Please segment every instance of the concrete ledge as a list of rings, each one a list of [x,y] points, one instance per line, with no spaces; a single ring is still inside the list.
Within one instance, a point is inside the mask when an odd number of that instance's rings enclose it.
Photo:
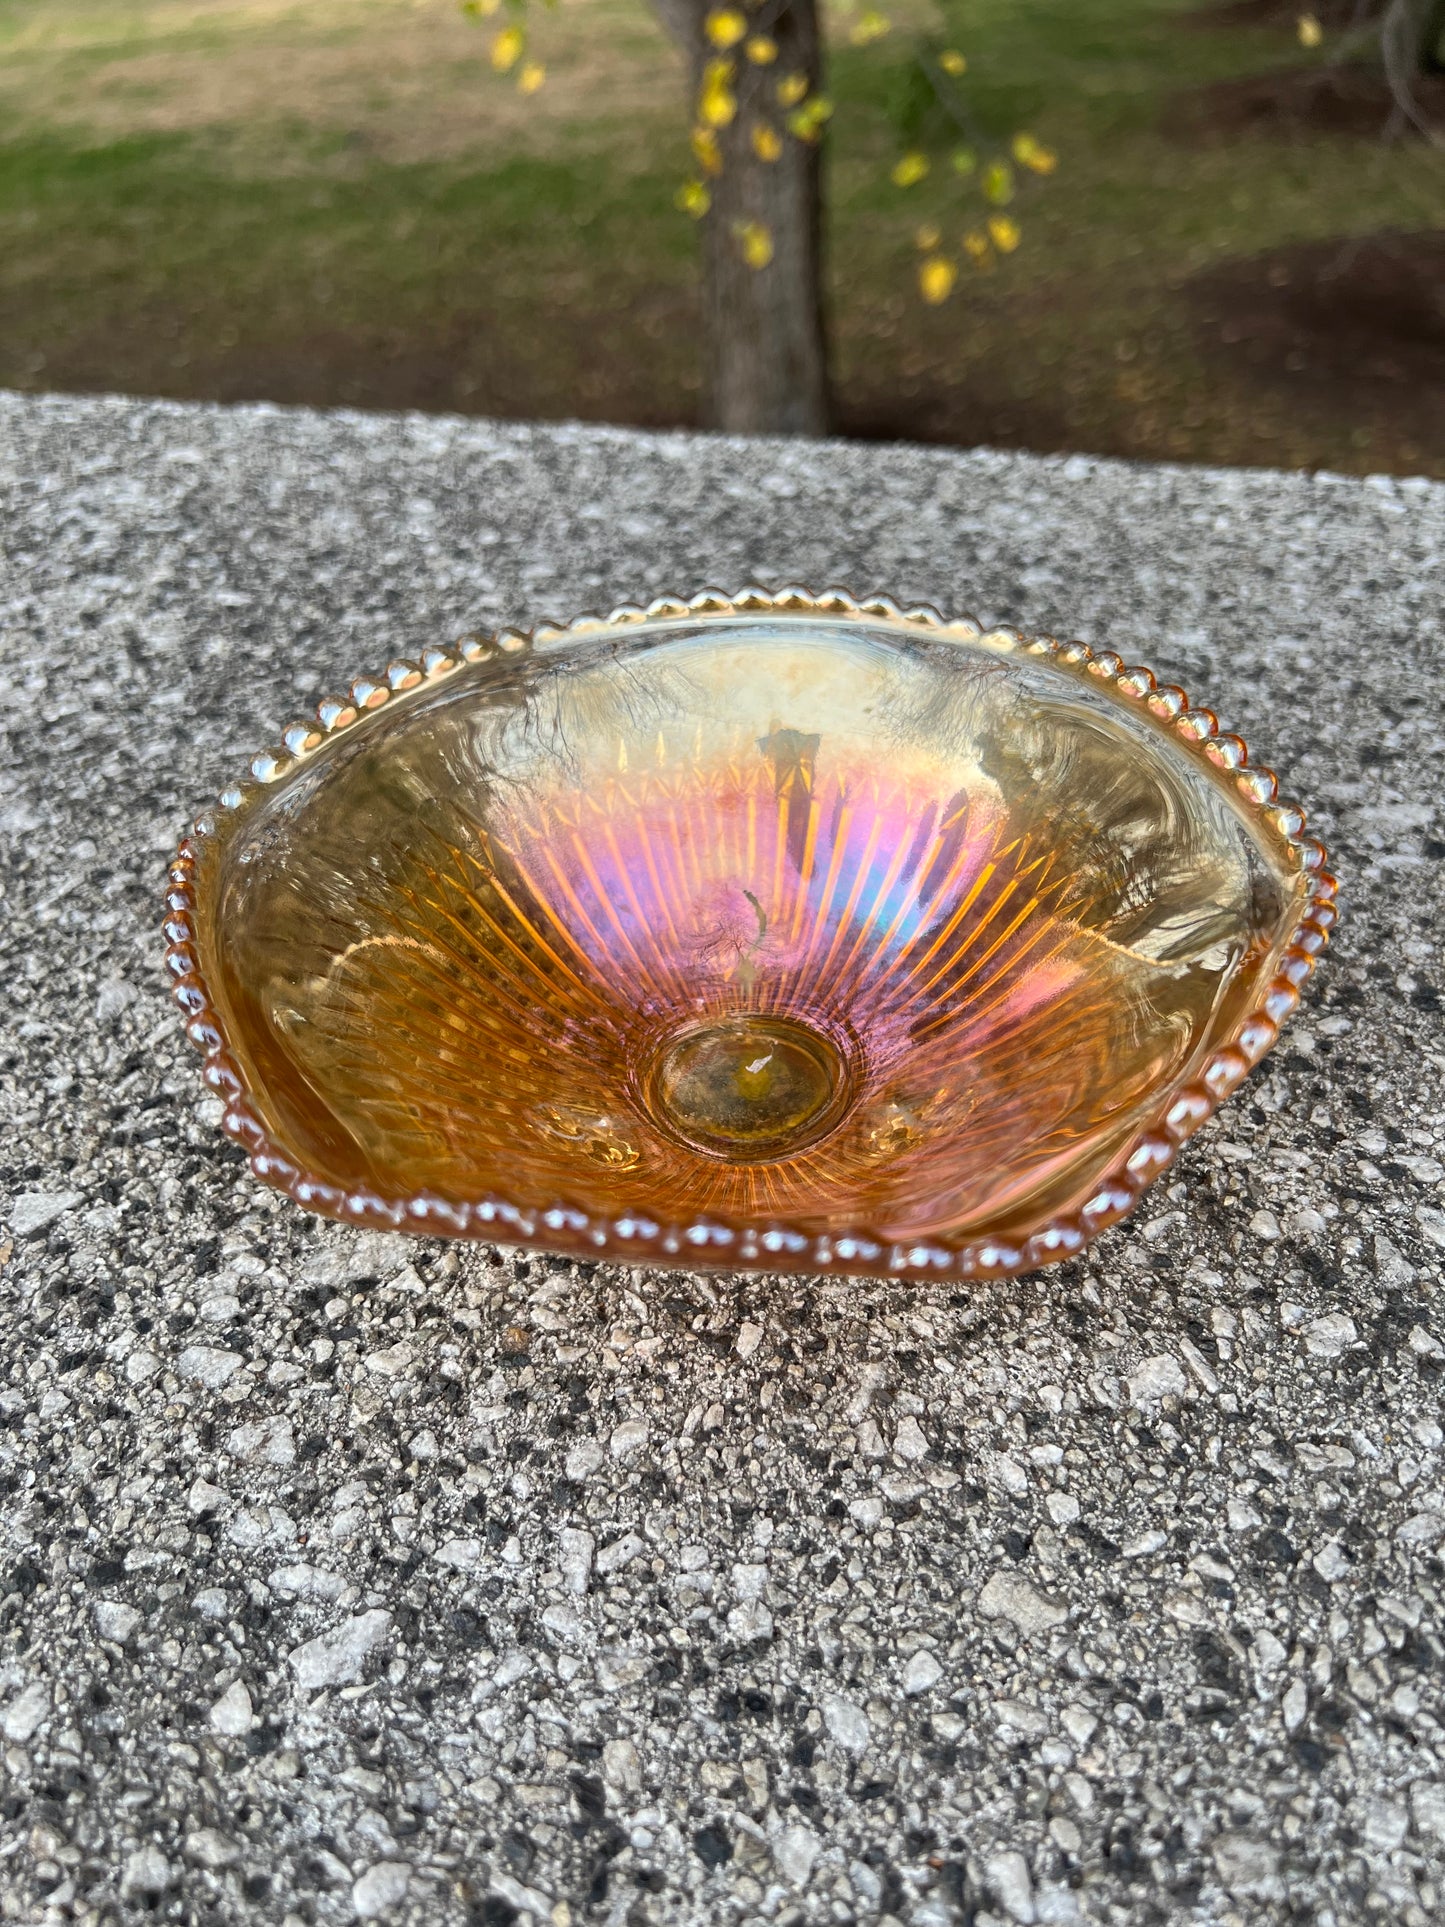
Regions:
[[[0,1919],[38,1921],[577,1923],[1395,1920],[1422,1927],[1445,1911],[1445,1509],[1441,951],[1445,486],[850,445],[811,447],[413,418],[0,397],[0,946],[9,991],[0,1064],[0,1745]],[[462,630],[750,579],[873,588],[1116,647],[1208,700],[1309,808],[1345,885],[1339,942],[1282,1048],[1207,1129],[1136,1218],[1079,1263],[1012,1286],[953,1295],[876,1285],[626,1272],[343,1232],[262,1193],[217,1135],[160,980],[157,903],[164,860],[184,822],[295,713],[349,676]]]

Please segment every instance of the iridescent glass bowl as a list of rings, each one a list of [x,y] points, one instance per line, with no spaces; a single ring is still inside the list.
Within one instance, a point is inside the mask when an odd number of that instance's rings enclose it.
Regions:
[[[748,592],[659,602],[534,633],[477,638],[390,667],[294,726],[194,828],[171,869],[167,956],[192,1040],[255,1174],[310,1209],[357,1223],[651,1262],[957,1278],[1007,1274],[1069,1256],[1124,1213],[1271,1044],[1328,937],[1335,888],[1297,810],[1206,710],[1113,655],[842,594]]]

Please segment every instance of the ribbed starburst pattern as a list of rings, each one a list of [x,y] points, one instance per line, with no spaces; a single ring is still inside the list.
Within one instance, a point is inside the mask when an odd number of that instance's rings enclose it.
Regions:
[[[286,731],[178,851],[167,899],[167,967],[228,1131],[261,1177],[306,1206],[353,1223],[510,1240],[626,1261],[865,1272],[920,1278],[999,1276],[1068,1256],[1124,1214],[1274,1041],[1333,926],[1335,885],[1300,813],[1209,712],[1117,656],[844,595],[755,590],[669,602],[395,661]]]
[[[1069,871],[1038,822],[1022,825],[986,784],[944,796],[864,766],[814,778],[815,740],[779,731],[752,757],[620,773],[587,790],[523,798],[476,821],[456,806],[375,853],[362,881],[317,907],[353,933],[324,973],[273,993],[272,1023],[371,1160],[405,1187],[467,1198],[500,1188],[522,1201],[818,1224],[839,1213],[903,1235],[965,1220],[1008,1188],[1022,1198],[1091,1137],[1107,1133],[1185,1052],[1208,1007],[1175,1013],[1175,975],[1089,929],[1091,878]],[[834,1128],[799,1150],[748,1163],[712,1157],[677,1138],[650,1080],[650,1067],[678,1031],[750,1016],[789,1020],[829,1040],[847,1081]],[[1135,1017],[1163,989],[1176,1021],[1139,1026]]]

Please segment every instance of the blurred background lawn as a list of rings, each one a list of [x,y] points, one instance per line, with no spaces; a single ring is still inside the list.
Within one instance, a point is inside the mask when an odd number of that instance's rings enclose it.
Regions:
[[[640,0],[564,0],[535,35],[550,79],[529,101],[489,72],[485,34],[444,0],[0,0],[0,386],[674,424],[696,420],[700,382],[694,229],[672,204],[689,164],[682,66]],[[829,272],[841,425],[846,433],[1163,458],[1445,474],[1445,150],[1421,139],[1381,140],[1389,103],[1369,79],[1320,82],[1319,58],[1299,46],[1295,6],[1248,0],[1204,11],[1172,0],[976,0],[943,13],[950,38],[968,51],[973,107],[1002,136],[1025,125],[1060,153],[1059,171],[1020,200],[1020,250],[931,309],[915,293],[916,227],[961,225],[957,190],[941,171],[906,192],[888,178],[909,129],[902,38],[833,52]]]

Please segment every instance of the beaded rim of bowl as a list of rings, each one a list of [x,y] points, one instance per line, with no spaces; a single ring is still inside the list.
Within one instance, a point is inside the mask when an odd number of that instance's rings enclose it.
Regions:
[[[930,606],[901,607],[889,596],[748,587],[731,596],[711,589],[686,599],[671,596],[535,628],[465,636],[450,649],[428,648],[418,660],[394,659],[380,675],[356,679],[345,697],[322,699],[311,719],[287,725],[277,746],[252,757],[247,778],[221,792],[217,807],[198,816],[170,864],[163,929],[173,997],[185,1016],[187,1039],[204,1056],[203,1080],[226,1104],[220,1128],[247,1152],[252,1173],[308,1210],[365,1228],[480,1239],[606,1259],[799,1272],[836,1272],[941,1281],[1005,1277],[1068,1259],[1129,1212],[1190,1138],[1274,1045],[1335,925],[1337,885],[1320,842],[1306,836],[1304,811],[1279,797],[1274,773],[1250,762],[1241,738],[1220,731],[1215,714],[1107,649],[945,617]],[[1018,1244],[995,1238],[890,1242],[859,1226],[816,1235],[785,1224],[741,1228],[710,1218],[666,1225],[634,1210],[603,1218],[559,1202],[548,1208],[521,1207],[497,1194],[461,1201],[430,1194],[399,1198],[335,1186],[302,1168],[273,1136],[233,1054],[202,972],[197,947],[196,906],[223,848],[258,797],[335,738],[365,725],[370,715],[467,668],[648,621],[767,615],[863,620],[953,638],[996,651],[1040,656],[1149,716],[1249,810],[1307,881],[1308,898],[1260,1000],[1193,1074],[1165,1091],[1151,1121],[1103,1174],[1078,1210],[1052,1219]]]

